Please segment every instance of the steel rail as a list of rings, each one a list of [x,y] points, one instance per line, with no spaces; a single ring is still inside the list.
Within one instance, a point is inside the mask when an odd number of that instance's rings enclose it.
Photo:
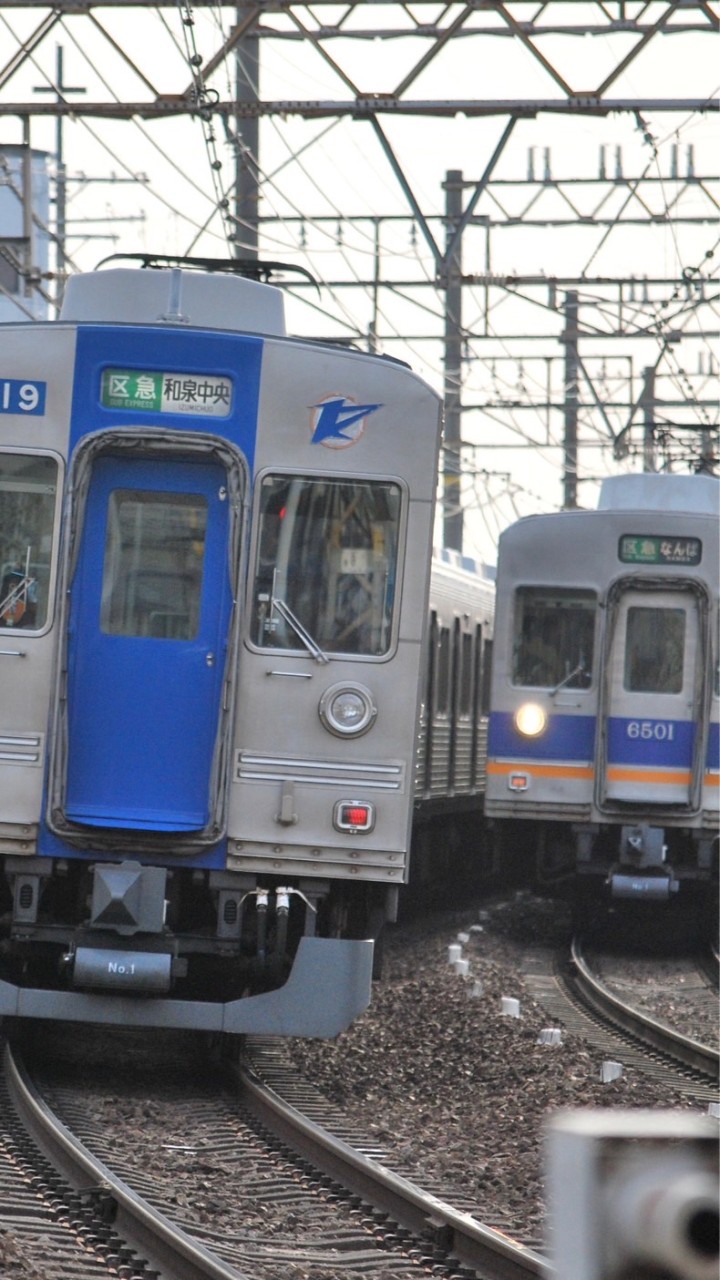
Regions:
[[[531,1276],[552,1275],[545,1258],[494,1229],[483,1226],[468,1214],[425,1192],[414,1183],[378,1164],[306,1117],[263,1082],[249,1064],[241,1063],[235,1072],[243,1090],[243,1100],[265,1125],[288,1145],[349,1190],[386,1212],[405,1229],[420,1233],[432,1232],[439,1248],[482,1275],[483,1280],[523,1280]]]
[[[101,1194],[105,1207],[111,1198],[116,1208],[112,1223],[113,1231],[127,1242],[129,1247],[163,1275],[174,1280],[250,1280],[247,1276],[223,1261],[177,1227],[134,1192],[85,1148],[53,1113],[35,1088],[16,1049],[6,1044],[4,1052],[4,1072],[10,1098],[23,1125],[48,1160],[78,1192]]]
[[[629,1006],[606,986],[591,970],[583,955],[581,939],[575,938],[572,943],[571,952],[576,984],[586,1002],[599,1014],[661,1053],[696,1071],[703,1073],[717,1081],[720,1077],[720,1052],[670,1028],[648,1015]]]

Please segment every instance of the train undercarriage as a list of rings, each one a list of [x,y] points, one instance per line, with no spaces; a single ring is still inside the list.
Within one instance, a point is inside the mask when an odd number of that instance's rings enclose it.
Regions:
[[[146,866],[129,859],[117,863],[7,857],[0,914],[0,1013],[11,1014],[37,1005],[37,1016],[119,1021],[127,1019],[131,1003],[143,1023],[151,1004],[164,1025],[183,1025],[192,1006],[194,1019],[211,1024],[244,1023],[243,1006],[262,1015],[258,1002],[269,997],[266,1029],[273,1030],[273,1001],[278,1008],[282,1034],[329,1034],[312,1028],[331,1026],[333,1035],[349,1022],[348,1007],[368,1004],[374,940],[395,908],[394,895],[376,884],[310,879],[290,883],[234,873]],[[283,991],[293,988],[297,1007],[285,1009]],[[298,1001],[297,982],[308,982],[308,989]]]

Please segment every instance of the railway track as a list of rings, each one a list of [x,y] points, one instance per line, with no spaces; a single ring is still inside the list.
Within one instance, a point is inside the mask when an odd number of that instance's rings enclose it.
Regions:
[[[310,1273],[319,1280],[379,1276],[410,1280],[431,1274],[449,1280],[517,1280],[543,1274],[544,1263],[532,1240],[518,1241],[515,1228],[503,1229],[502,1211],[488,1227],[479,1221],[478,1202],[420,1178],[399,1150],[384,1151],[376,1134],[372,1137],[291,1068],[285,1045],[273,1040],[248,1040],[231,1092],[199,1052],[199,1041],[181,1037],[157,1052],[145,1036],[106,1032],[97,1036],[96,1062],[81,1044],[47,1045],[38,1069],[39,1089],[27,1088],[23,1067],[6,1065],[7,1109],[19,1106],[42,1154],[28,1155],[12,1129],[7,1175],[3,1171],[0,1137],[0,1187],[9,1217],[0,1210],[0,1252],[10,1233],[25,1240],[35,1230],[42,1242],[33,1256],[51,1261],[42,1276],[90,1280],[110,1274],[128,1280],[253,1276],[253,1280],[291,1280]],[[558,1024],[579,1034],[602,1055],[622,1064],[630,1079],[635,1071],[664,1079],[692,1105],[708,1106],[717,1096],[717,1055],[700,1047],[702,1061],[679,1061],[676,1033],[648,1052],[635,1038],[642,1034],[637,1017],[625,1010],[632,1026],[610,1028],[603,988],[578,944],[569,959],[543,947],[525,950],[522,966],[526,988]],[[174,1258],[153,1237],[155,1216],[181,1244]],[[53,1109],[62,1121],[54,1138],[45,1131]],[[161,1104],[160,1089],[174,1070],[177,1077]],[[37,1108],[31,1097],[41,1091],[48,1097]],[[218,1173],[228,1192],[218,1193]],[[65,1070],[55,1073],[65,1051]],[[623,1005],[615,993],[610,1006]]]
[[[525,979],[533,995],[566,1029],[580,1035],[623,1068],[641,1071],[657,1080],[661,1079],[688,1099],[705,1108],[717,1103],[720,1057],[717,1050],[660,1022],[640,1009],[631,997],[624,999],[601,980],[587,959],[582,941],[576,938],[572,944],[569,962],[564,953],[557,957],[541,951],[528,955]]]
[[[695,1075],[700,1083],[706,1080],[717,1085],[720,1075],[720,1054],[716,1048],[659,1021],[642,1010],[631,1000],[624,999],[603,982],[585,956],[581,940],[574,939],[572,950],[572,962],[575,972],[575,983],[586,1003],[621,1030],[625,1031],[659,1054]]]
[[[94,1104],[74,1085],[68,1089],[62,1073],[47,1089],[54,1106],[44,1100],[16,1051],[6,1048],[5,1073],[8,1101],[24,1131],[22,1158],[16,1158],[14,1178],[27,1197],[7,1219],[0,1211],[0,1229],[25,1229],[34,1213],[36,1234],[32,1254],[45,1260],[48,1221],[66,1241],[42,1276],[88,1280],[111,1275],[129,1280],[238,1280],[309,1274],[326,1279],[375,1275],[406,1280],[431,1275],[449,1280],[525,1280],[542,1272],[540,1256],[380,1165],[377,1149],[353,1147],[351,1133],[333,1137],[318,1120],[316,1096],[309,1097],[307,1084],[284,1075],[284,1090],[295,1091],[297,1107],[280,1098],[258,1074],[258,1063],[272,1070],[273,1054],[268,1042],[254,1045],[239,1075],[240,1105],[222,1101],[219,1116],[205,1098],[188,1099],[182,1115],[192,1167],[207,1168],[222,1149],[229,1170],[236,1171],[233,1201],[236,1219],[220,1223],[203,1211],[209,1198],[196,1174],[194,1195],[185,1195],[183,1172],[167,1188],[124,1153],[116,1134],[106,1135]],[[256,1204],[252,1230],[244,1229],[252,1200]],[[274,1211],[280,1206],[289,1228],[284,1234]],[[120,1111],[130,1110],[122,1098],[114,1097]],[[194,1130],[199,1123],[204,1136],[200,1147]],[[230,1130],[224,1126],[230,1113],[234,1115]]]
[[[34,1085],[17,1050],[7,1043],[3,1053],[1,1171],[3,1195],[1,1221],[7,1249],[8,1237],[15,1239],[17,1256],[30,1252],[42,1266],[42,1280],[92,1280],[105,1276],[133,1280],[156,1280],[166,1276],[178,1280],[238,1280],[239,1273],[212,1255],[133,1190],[106,1165],[90,1153],[49,1108]]]
[[[482,1225],[468,1212],[464,1212],[397,1173],[382,1162],[387,1155],[349,1125],[342,1115],[329,1116],[327,1101],[289,1069],[286,1059],[276,1053],[273,1044],[260,1038],[249,1039],[248,1056],[238,1073],[245,1095],[250,1097],[256,1114],[337,1183],[338,1187],[349,1189],[374,1208],[399,1237],[409,1232],[417,1238],[412,1250],[425,1249],[427,1260],[436,1270],[442,1266],[452,1267],[454,1258],[463,1264],[463,1274],[482,1276],[483,1280],[516,1280],[541,1274],[545,1260],[539,1254],[493,1228]],[[320,1111],[322,1123],[310,1116],[312,1111]]]

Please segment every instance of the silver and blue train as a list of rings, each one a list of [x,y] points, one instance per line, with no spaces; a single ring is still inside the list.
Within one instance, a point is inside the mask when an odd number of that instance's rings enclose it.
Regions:
[[[0,1016],[289,1035],[335,1035],[369,1004],[374,946],[411,875],[421,883],[495,860],[497,870],[521,848],[544,883],[573,879],[595,900],[603,893],[654,901],[717,883],[718,755],[718,481],[708,477],[623,477],[606,483],[598,512],[571,512],[522,520],[501,536],[497,592],[456,555],[431,556],[441,414],[438,396],[403,364],[329,343],[287,336],[280,289],[229,273],[115,268],[69,279],[59,321],[0,325]]]
[[[271,1034],[336,1035],[369,1003],[374,939],[395,913],[398,887],[407,881],[425,670],[433,519],[441,413],[437,394],[400,362],[286,334],[280,289],[228,273],[114,267],[69,280],[58,321],[0,326],[0,1015]],[[475,633],[461,643],[472,688],[480,677]]]
[[[598,509],[532,516],[515,524],[500,537],[485,813],[494,828],[499,858],[521,855],[545,885],[571,884],[579,903],[590,909],[615,900],[717,904],[720,783],[718,619],[720,480],[710,475],[645,474],[614,477],[603,483]]]

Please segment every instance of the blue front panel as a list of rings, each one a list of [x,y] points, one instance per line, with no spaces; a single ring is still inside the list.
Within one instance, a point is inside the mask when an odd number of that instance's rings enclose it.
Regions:
[[[226,644],[233,594],[228,575],[228,508],[224,469],[217,464],[104,457],[94,465],[76,572],[71,583],[68,649],[68,759],[65,812],[70,821],[90,826],[166,831],[201,830],[209,820],[210,777],[220,712]]]
[[[716,770],[720,769],[720,724],[716,723],[711,723],[709,727],[708,744],[706,766],[708,770]]]
[[[71,425],[71,449],[86,434],[108,428],[137,423],[158,428],[201,430],[220,435],[236,444],[245,455],[252,470],[255,448],[263,343],[262,338],[193,331],[186,328],[160,329],[130,326],[117,327],[86,325],[78,328],[75,375]],[[106,369],[150,370],[178,375],[178,380],[190,380],[193,376],[227,378],[232,382],[233,390],[229,412],[223,416],[203,414],[201,396],[183,404],[184,409],[197,402],[197,412],[158,411],[150,398],[144,408],[109,408],[101,404],[102,375]]]
[[[551,715],[545,732],[537,738],[530,738],[519,733],[514,725],[512,713],[506,712],[493,712],[490,717],[488,751],[490,759],[516,759],[546,761],[556,760],[566,762],[573,761],[586,763],[593,760],[595,748],[595,716],[573,716]]]
[[[695,738],[695,727],[692,722],[666,719],[644,719],[611,716],[608,720],[608,741],[607,754],[608,764],[653,766],[661,768],[673,768],[692,769]]]

